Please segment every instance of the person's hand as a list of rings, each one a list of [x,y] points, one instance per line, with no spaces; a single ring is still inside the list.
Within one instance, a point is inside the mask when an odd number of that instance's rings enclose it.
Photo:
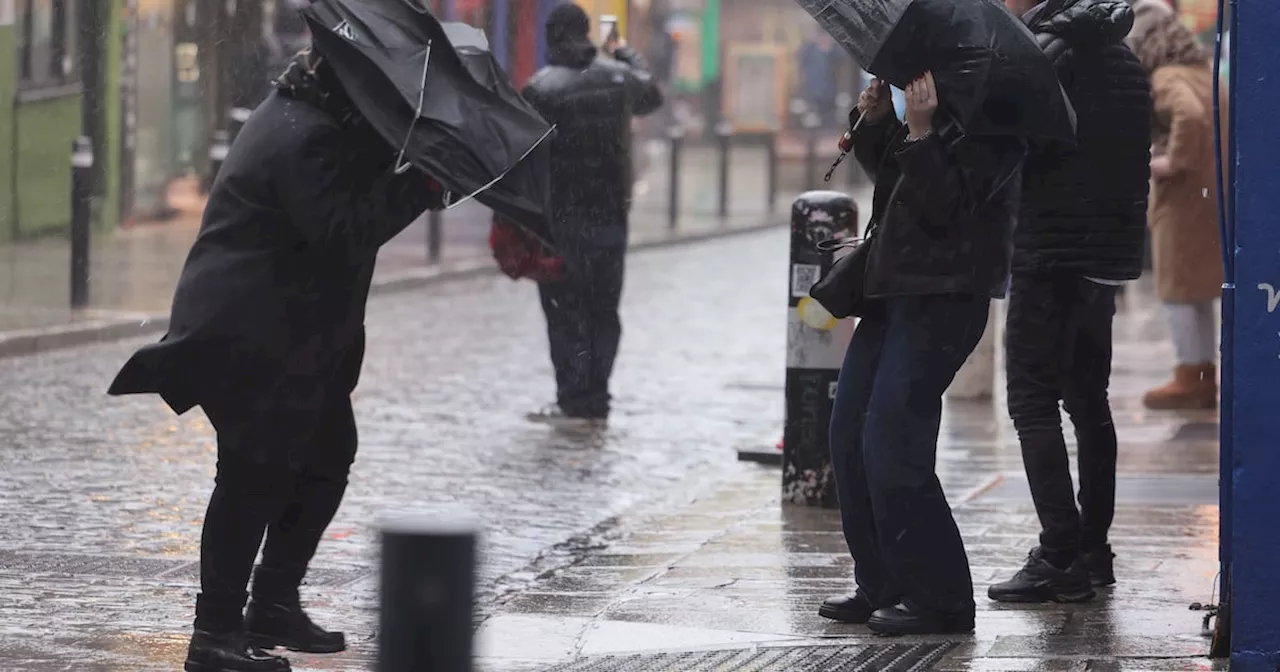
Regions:
[[[912,82],[906,89],[906,119],[911,139],[918,139],[923,137],[932,131],[934,114],[938,106],[938,99],[934,79],[931,72],[926,71],[924,75]]]
[[[865,123],[876,123],[893,111],[891,94],[882,79],[877,78],[872,80],[866,89],[860,93],[856,109],[862,114]]]
[[[1150,162],[1151,175],[1156,178],[1165,178],[1171,176],[1173,172],[1172,163],[1168,156],[1154,156]]]
[[[610,56],[615,56],[617,51],[627,47],[627,44],[625,38],[619,37],[611,37],[603,46],[604,52]]]

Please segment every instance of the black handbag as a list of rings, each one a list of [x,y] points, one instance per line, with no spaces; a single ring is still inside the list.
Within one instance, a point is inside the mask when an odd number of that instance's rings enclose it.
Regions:
[[[810,288],[809,295],[818,302],[833,316],[840,319],[851,317],[863,317],[866,310],[865,282],[868,266],[872,238],[876,227],[874,223],[868,229],[866,237],[859,239],[833,239],[821,242],[817,247],[821,252],[833,254],[838,250],[852,246],[852,251],[836,261],[827,272]]]

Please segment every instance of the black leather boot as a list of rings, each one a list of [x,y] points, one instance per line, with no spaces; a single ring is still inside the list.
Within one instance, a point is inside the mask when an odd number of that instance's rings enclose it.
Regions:
[[[215,633],[196,629],[193,634],[184,668],[188,672],[291,672],[290,662],[285,658],[268,654],[250,643],[243,632]]]
[[[248,606],[245,621],[245,628],[252,643],[267,649],[280,647],[299,652],[320,654],[340,652],[346,650],[345,633],[326,631],[313,623],[301,606],[299,601],[276,601],[268,602],[255,598]]]

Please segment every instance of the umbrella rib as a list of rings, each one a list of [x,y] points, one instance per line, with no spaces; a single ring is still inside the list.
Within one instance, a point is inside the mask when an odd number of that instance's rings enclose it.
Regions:
[[[424,62],[418,102],[414,117],[410,124],[398,155],[395,170],[395,174],[399,175],[404,173],[412,167],[411,163],[404,160],[414,127],[421,116],[425,103],[425,87],[430,61],[432,46],[432,42],[428,41]]]
[[[522,162],[548,138],[557,129],[556,125],[553,125],[534,143],[514,162],[506,169],[496,177],[470,194],[456,201],[449,204],[445,209],[452,209],[474,198],[485,191],[489,189],[502,180],[514,167]]]

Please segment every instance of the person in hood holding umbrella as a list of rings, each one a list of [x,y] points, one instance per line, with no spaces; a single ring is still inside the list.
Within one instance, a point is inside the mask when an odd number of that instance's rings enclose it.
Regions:
[[[263,648],[281,647],[318,654],[344,650],[344,634],[326,631],[312,623],[300,605],[299,587],[322,535],[341,503],[358,442],[350,395],[357,383],[365,345],[363,318],[378,249],[424,211],[442,207],[442,190],[416,169],[396,174],[394,149],[363,122],[320,53],[313,50],[300,53],[276,83],[276,88],[243,127],[212,187],[200,232],[178,282],[167,335],[159,343],[144,347],[129,360],[110,387],[110,394],[158,393],[178,414],[200,404],[216,430],[218,455],[215,485],[204,521],[201,543],[201,587],[185,670],[189,672],[277,672],[290,669],[287,659],[264,653]],[[260,545],[264,547],[246,615],[246,590]]]
[[[868,307],[853,336],[839,378],[829,434],[844,534],[855,563],[856,594],[825,600],[818,613],[837,621],[868,624],[874,632],[899,635],[968,632],[974,628],[973,586],[963,542],[935,471],[943,394],[984,333],[992,298],[1003,296],[1007,285],[1025,145],[1019,137],[967,135],[941,110],[933,75],[926,73],[906,88],[906,124],[895,118],[888,86],[876,79],[863,93],[850,121],[862,116],[852,135],[854,156],[875,182],[865,286]]]
[[[522,94],[544,118],[558,128],[551,146],[551,182],[550,225],[557,248],[564,260],[564,278],[539,284],[541,300],[548,326],[552,362],[556,371],[557,403],[529,415],[531,420],[569,428],[589,428],[604,425],[610,413],[609,382],[622,333],[618,311],[622,291],[632,184],[631,123],[634,116],[653,113],[664,100],[642,57],[614,35],[604,44],[605,59],[589,39],[590,21],[585,11],[575,4],[562,4],[553,9],[546,23],[548,65],[532,77]]]

